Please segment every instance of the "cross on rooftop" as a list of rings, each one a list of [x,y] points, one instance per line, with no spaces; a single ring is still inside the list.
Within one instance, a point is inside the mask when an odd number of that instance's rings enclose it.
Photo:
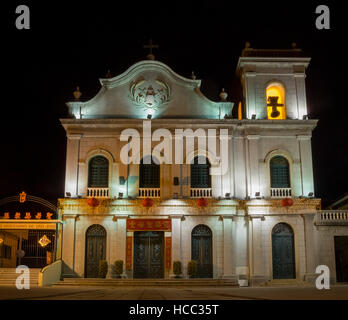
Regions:
[[[149,42],[149,44],[143,46],[144,48],[148,48],[149,50],[149,54],[147,56],[148,59],[153,60],[154,60],[155,57],[154,56],[152,52],[152,49],[155,48],[159,48],[159,46],[158,45],[154,45],[152,39],[150,39]]]

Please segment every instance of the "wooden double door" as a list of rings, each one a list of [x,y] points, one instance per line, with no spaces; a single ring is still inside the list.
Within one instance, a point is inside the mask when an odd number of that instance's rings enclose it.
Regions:
[[[138,232],[134,232],[134,255],[133,260],[134,264],[133,275],[134,278],[164,278],[164,233],[160,231],[161,232]]]
[[[86,242],[85,265],[85,278],[98,278],[98,269],[100,260],[105,260],[106,256],[106,230],[102,226],[95,224],[88,228],[86,235]]]
[[[272,249],[273,275],[273,279],[296,279],[295,261],[295,257],[294,236],[292,228],[288,225],[284,223],[279,223],[273,228],[272,235]]]
[[[197,261],[197,271],[196,278],[213,278],[212,248],[212,235],[211,231],[207,226],[203,225],[198,225],[193,229],[192,234],[192,240],[191,247],[192,251],[191,254],[192,260]]]

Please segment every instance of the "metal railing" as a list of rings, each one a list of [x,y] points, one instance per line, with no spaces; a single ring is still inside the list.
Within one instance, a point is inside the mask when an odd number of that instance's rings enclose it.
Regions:
[[[292,192],[291,188],[270,188],[270,197],[273,198],[287,198],[292,196]]]
[[[348,210],[323,210],[316,214],[316,224],[319,225],[348,225]]]
[[[160,188],[139,188],[139,198],[160,198]]]
[[[207,198],[211,198],[212,196],[212,188],[191,188],[190,191],[190,197],[193,198],[200,198],[202,197]]]
[[[110,195],[109,188],[90,188],[90,186],[87,190],[87,197],[102,198],[109,198],[109,193]]]

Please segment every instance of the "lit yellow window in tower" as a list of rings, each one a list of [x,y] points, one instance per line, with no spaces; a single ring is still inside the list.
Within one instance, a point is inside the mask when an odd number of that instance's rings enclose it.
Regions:
[[[277,83],[273,83],[268,86],[266,90],[267,114],[267,118],[270,119],[275,119],[277,120],[282,119],[286,119],[285,95],[285,91],[283,86]]]

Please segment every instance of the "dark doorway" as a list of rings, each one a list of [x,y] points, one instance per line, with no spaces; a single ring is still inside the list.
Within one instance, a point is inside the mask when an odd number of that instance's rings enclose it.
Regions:
[[[348,282],[348,236],[335,236],[334,239],[335,254],[336,270],[336,281],[339,282]]]
[[[164,236],[163,232],[134,232],[134,269],[133,278],[164,278]]]
[[[86,234],[86,240],[85,263],[85,278],[98,278],[98,268],[100,260],[105,260],[106,256],[106,230],[100,225],[94,224],[87,229]]]
[[[273,279],[296,279],[295,262],[294,237],[293,230],[287,223],[283,223],[279,223],[273,228],[272,233],[272,251],[273,273]]]
[[[213,278],[212,249],[212,232],[207,226],[203,225],[197,225],[192,231],[192,250],[191,254],[192,260],[197,261],[197,271],[196,278]]]

